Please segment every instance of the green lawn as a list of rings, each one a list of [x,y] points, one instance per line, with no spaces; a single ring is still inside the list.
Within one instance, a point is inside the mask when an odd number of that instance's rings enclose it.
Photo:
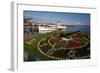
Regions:
[[[41,53],[37,48],[38,42],[43,38],[47,38],[51,36],[55,36],[57,34],[53,32],[51,32],[49,33],[44,34],[36,35],[32,38],[34,39],[31,44],[25,43],[24,41],[24,51],[28,53],[32,53],[33,55],[41,60],[53,60],[53,59],[46,56]]]

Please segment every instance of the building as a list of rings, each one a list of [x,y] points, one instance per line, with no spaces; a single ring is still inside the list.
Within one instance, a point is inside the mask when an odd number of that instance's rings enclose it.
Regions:
[[[60,22],[55,24],[51,23],[40,23],[30,22],[32,23],[28,22],[30,23],[25,23],[24,26],[24,30],[25,32],[38,33],[45,33],[57,30],[66,31],[66,25],[60,23]]]
[[[39,27],[39,33],[45,33],[57,30],[66,31],[66,25],[60,23],[54,24],[49,24],[51,23],[45,24],[47,23],[44,24],[41,25],[43,26],[39,25],[38,29]]]

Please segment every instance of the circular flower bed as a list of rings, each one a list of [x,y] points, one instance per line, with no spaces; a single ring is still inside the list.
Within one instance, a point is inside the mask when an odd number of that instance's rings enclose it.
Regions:
[[[82,51],[83,50],[87,52],[87,50],[84,50],[84,46],[86,48],[87,45],[89,45],[89,42],[87,38],[85,37],[83,37],[83,35],[75,33],[75,34],[70,35],[68,39],[66,37],[65,40],[62,40],[62,37],[58,38],[59,37],[52,37],[52,36],[47,39],[45,37],[45,40],[42,40],[42,38],[38,45],[38,47],[41,53],[48,57],[55,59],[73,59],[78,58],[76,59],[81,58],[85,56],[80,56]],[[88,56],[86,55],[85,55],[86,57]],[[71,36],[71,41],[70,39]],[[77,55],[78,53],[78,57]]]

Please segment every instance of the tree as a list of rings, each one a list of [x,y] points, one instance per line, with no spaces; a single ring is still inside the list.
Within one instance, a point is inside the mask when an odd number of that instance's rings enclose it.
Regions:
[[[27,23],[31,21],[32,19],[32,17],[26,16],[24,16],[24,23]]]

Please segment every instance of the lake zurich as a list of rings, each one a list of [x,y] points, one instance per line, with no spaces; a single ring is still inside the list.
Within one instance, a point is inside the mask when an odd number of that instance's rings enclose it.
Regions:
[[[79,31],[82,32],[90,32],[90,25],[71,25],[67,26],[67,27],[66,31],[71,32]]]

